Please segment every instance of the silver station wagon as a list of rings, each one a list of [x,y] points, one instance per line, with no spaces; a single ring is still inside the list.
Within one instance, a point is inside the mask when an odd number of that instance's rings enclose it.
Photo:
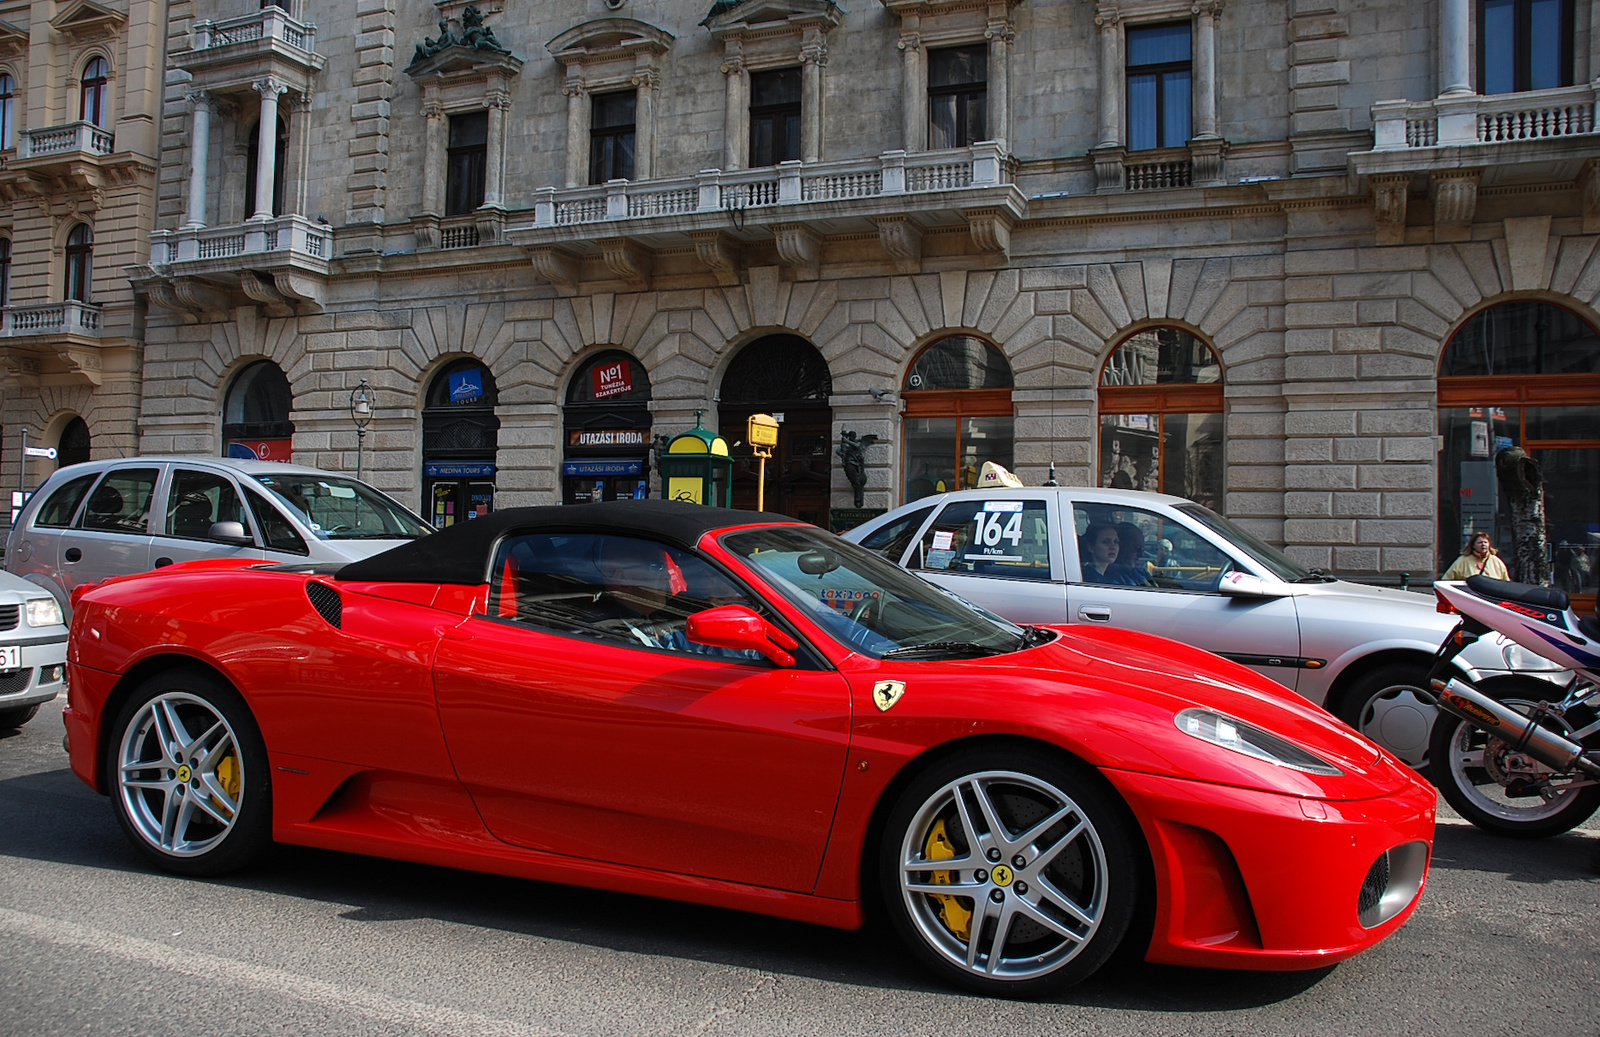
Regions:
[[[1414,767],[1424,768],[1434,708],[1418,697],[1434,653],[1455,622],[1437,613],[1432,595],[1348,583],[1303,566],[1219,514],[1183,498],[1131,490],[1077,488],[973,489],[924,497],[847,532],[845,538],[872,549],[933,583],[1017,623],[1095,623],[1135,629],[1182,641],[1251,667],[1327,709]],[[1560,674],[1558,667],[1505,640],[1484,638],[1457,659],[1471,678],[1518,670]]]
[[[51,591],[66,612],[73,587],[187,561],[222,558],[262,559],[285,563],[338,564],[360,559],[432,532],[424,521],[376,489],[345,476],[303,466],[225,458],[137,457],[75,465],[58,470],[33,494],[19,514],[7,540],[5,569]]]

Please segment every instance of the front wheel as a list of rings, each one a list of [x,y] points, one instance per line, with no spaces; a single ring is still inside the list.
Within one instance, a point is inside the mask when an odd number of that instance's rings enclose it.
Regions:
[[[19,728],[34,718],[39,711],[41,705],[35,704],[24,707],[17,707],[0,711],[0,730],[7,730]]]
[[[1383,666],[1361,677],[1352,684],[1335,711],[1339,718],[1413,768],[1425,771],[1429,763],[1429,741],[1437,710],[1428,694],[1428,665],[1420,663],[1400,662]]]
[[[948,981],[988,995],[1038,997],[1084,980],[1107,960],[1127,932],[1139,894],[1139,867],[1133,825],[1093,776],[1041,753],[978,751],[951,758],[920,776],[905,791],[889,817],[880,853],[880,878],[885,907],[897,934],[917,958]]]
[[[1582,823],[1600,808],[1600,785],[1571,774],[1559,774],[1462,719],[1441,711],[1432,731],[1430,747],[1434,779],[1446,801],[1469,822],[1494,834],[1522,838],[1541,838],[1565,832]],[[1478,690],[1526,715],[1538,702],[1559,699],[1562,689],[1548,682],[1526,676],[1511,676],[1484,680]],[[1571,737],[1572,726],[1552,719],[1565,736]]]
[[[243,699],[215,676],[191,670],[173,670],[153,676],[140,687],[120,712],[112,732],[110,770],[112,799],[118,822],[137,850],[159,867],[182,875],[204,876],[223,874],[249,864],[270,841],[271,792],[265,745]]]

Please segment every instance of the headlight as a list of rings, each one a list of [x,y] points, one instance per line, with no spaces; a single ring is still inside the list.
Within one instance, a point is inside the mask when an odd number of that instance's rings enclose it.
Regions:
[[[1340,776],[1344,773],[1339,768],[1282,738],[1252,725],[1210,710],[1193,708],[1178,712],[1174,721],[1180,731],[1223,748],[1272,764],[1318,775]]]
[[[1527,649],[1502,635],[1502,653],[1507,669],[1514,671],[1534,672],[1562,670],[1561,666]]]
[[[61,625],[63,621],[63,615],[58,602],[52,597],[46,597],[26,600],[26,622],[28,626],[39,627]]]

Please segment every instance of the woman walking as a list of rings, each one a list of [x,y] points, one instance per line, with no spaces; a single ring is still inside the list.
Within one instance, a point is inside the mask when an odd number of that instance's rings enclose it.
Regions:
[[[1489,534],[1480,531],[1472,534],[1464,551],[1442,576],[1441,580],[1463,580],[1474,575],[1480,575],[1499,580],[1510,580],[1508,570],[1491,544]]]

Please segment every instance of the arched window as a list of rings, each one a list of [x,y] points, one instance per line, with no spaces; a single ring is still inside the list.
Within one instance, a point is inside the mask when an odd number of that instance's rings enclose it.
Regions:
[[[14,133],[15,129],[15,80],[9,73],[0,73],[0,150],[12,149],[15,145]]]
[[[56,463],[58,468],[90,461],[90,431],[83,418],[75,416],[63,428],[58,438]]]
[[[1473,531],[1484,530],[1508,561],[1511,557],[1509,519],[1497,483],[1493,459],[1500,450],[1518,445],[1542,465],[1546,529],[1551,552],[1553,585],[1585,598],[1585,607],[1592,607],[1600,560],[1600,334],[1585,320],[1569,310],[1544,302],[1516,301],[1495,306],[1470,318],[1449,341],[1442,354],[1438,383],[1439,429],[1442,439],[1439,474],[1439,569],[1447,567]]]
[[[778,443],[766,464],[764,509],[823,526],[828,523],[830,503],[832,414],[828,399],[832,392],[831,372],[823,355],[805,338],[790,334],[774,334],[755,340],[744,347],[729,365],[721,381],[718,431],[733,448],[735,463],[732,482],[734,508],[754,509],[757,505],[759,473],[748,442],[747,421],[753,413],[767,413],[779,418]]]
[[[273,170],[271,213],[275,216],[282,216],[285,190],[285,157],[288,150],[289,132],[284,118],[280,115],[276,124],[275,164]],[[257,187],[260,143],[259,124],[258,120],[251,124],[248,133],[245,202],[245,218],[249,218],[258,210]]]
[[[1221,511],[1223,496],[1223,395],[1221,366],[1209,345],[1179,328],[1153,328],[1133,335],[1112,351],[1103,370],[1099,388],[1100,458],[1098,485],[1163,492],[1191,499]]]
[[[646,368],[625,351],[607,350],[588,359],[575,373],[567,389],[564,419],[565,441],[562,472],[562,503],[582,503],[648,496],[652,423],[650,411],[651,387]]]
[[[269,360],[261,360],[246,366],[233,380],[224,401],[223,450],[225,456],[288,462],[291,458],[294,426],[290,419],[292,392],[287,378],[277,364]]]
[[[107,61],[100,57],[95,57],[85,67],[81,81],[79,120],[104,128],[109,115],[107,108],[108,83],[110,70]]]
[[[84,224],[77,224],[69,234],[66,246],[66,286],[65,299],[91,303],[93,235],[92,229]]]
[[[903,501],[909,501],[937,492],[974,487],[983,463],[990,460],[1009,468],[1014,464],[1014,421],[1011,394],[1013,379],[1010,366],[998,349],[979,338],[961,335],[941,339],[927,346],[912,363],[904,384]]]
[[[492,373],[477,359],[461,358],[446,365],[430,383],[423,415],[424,502],[437,529],[492,512],[494,504],[498,430],[500,423],[494,412],[497,401],[497,388]]]
[[[0,306],[9,305],[9,294],[12,258],[12,241],[8,238],[0,238]]]

